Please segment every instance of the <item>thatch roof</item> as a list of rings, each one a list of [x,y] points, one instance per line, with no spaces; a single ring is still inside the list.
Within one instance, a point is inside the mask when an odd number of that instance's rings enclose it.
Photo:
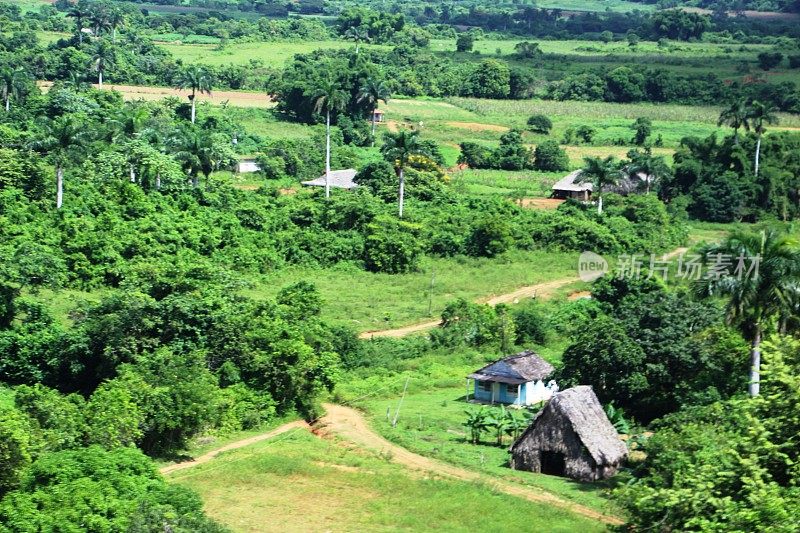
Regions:
[[[554,371],[554,367],[532,351],[528,350],[502,359],[488,365],[476,371],[467,377],[483,381],[492,381],[510,384],[518,384],[545,379]]]
[[[580,179],[582,173],[581,169],[574,171],[557,181],[551,188],[555,191],[582,192],[587,191],[591,193],[593,190],[593,183],[590,181],[581,182]],[[607,192],[614,192],[620,194],[629,194],[641,189],[647,180],[648,176],[643,173],[638,173],[636,176],[638,180],[625,176],[622,172],[618,185],[610,188]]]
[[[590,386],[578,386],[556,393],[550,400],[544,408],[538,412],[532,423],[514,444],[511,448],[512,452],[519,442],[523,442],[528,434],[536,430],[537,423],[545,412],[549,410],[554,410],[563,415],[563,419],[569,420],[572,427],[591,456],[598,465],[619,463],[627,454],[627,448],[624,444],[603,410],[597,397]]]
[[[330,176],[330,187],[348,189],[353,189],[359,187],[353,180],[357,173],[357,169],[345,169],[343,170],[339,170],[331,171]],[[322,176],[313,180],[302,182],[302,185],[324,187],[326,176],[323,174]]]

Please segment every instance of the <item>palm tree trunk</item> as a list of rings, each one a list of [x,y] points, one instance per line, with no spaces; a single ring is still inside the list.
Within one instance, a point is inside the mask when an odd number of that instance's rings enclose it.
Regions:
[[[5,111],[8,112],[9,112],[10,108],[10,95],[6,95],[5,100]]]
[[[130,177],[130,181],[131,183],[135,183],[136,182],[136,178],[135,169],[133,164],[131,164],[129,165]]]
[[[331,153],[330,142],[330,109],[328,109],[326,113],[326,163],[325,186],[325,197],[327,200],[330,196],[330,171],[331,173],[330,165]]]
[[[161,186],[161,176],[160,172],[156,174],[155,186],[156,190],[160,190]]]
[[[737,147],[739,145],[739,141],[738,128],[734,128],[734,143]]]
[[[754,338],[752,342],[751,357],[750,382],[748,386],[749,395],[752,397],[758,396],[760,391],[760,371],[761,353],[760,346],[762,338],[761,325],[756,325],[756,329]]]
[[[190,97],[191,105],[191,123],[194,124],[195,122],[196,115],[195,98],[195,93],[194,88]]]
[[[103,87],[103,73],[101,69],[98,73],[98,80],[99,88],[102,89]]]
[[[199,177],[197,174],[193,174],[195,175],[192,175],[192,185],[195,189],[199,187]]]
[[[372,126],[371,131],[372,129],[372,141],[371,146],[374,147],[375,145],[376,122],[375,114],[377,110],[377,108],[372,110],[372,115],[371,120]]]
[[[399,170],[399,218],[403,218],[404,200],[404,168],[401,166]]]
[[[56,208],[59,209],[63,206],[63,169],[59,164],[56,169],[57,181],[57,185]]]
[[[83,42],[83,36],[82,29],[83,29],[79,24],[78,28],[79,44],[82,44]]]
[[[112,44],[116,44],[117,31],[115,26],[112,29]]]
[[[757,140],[756,152],[755,157],[755,176],[758,177],[759,173],[760,153],[761,141],[762,137],[759,133]]]

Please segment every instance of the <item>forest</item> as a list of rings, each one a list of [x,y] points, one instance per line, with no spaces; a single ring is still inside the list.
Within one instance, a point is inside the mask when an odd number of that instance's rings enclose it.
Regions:
[[[246,509],[261,508],[282,517],[269,530],[489,529],[496,526],[496,509],[516,509],[520,526],[641,531],[794,531],[800,520],[800,339],[800,236],[794,222],[800,214],[800,40],[791,2],[625,2],[636,8],[574,10],[530,3],[434,2],[280,2],[62,0],[0,3],[0,531],[234,532],[258,526]],[[560,388],[589,384],[630,454],[617,477],[593,484],[509,469],[508,448],[539,410],[470,405],[464,397],[464,376],[501,357],[531,348],[553,365]],[[341,445],[331,408],[354,408],[381,445],[463,473],[432,480],[408,474],[396,452]],[[303,517],[313,480],[331,478],[323,498],[350,517]],[[575,277],[579,254],[590,251],[608,260],[608,273],[592,281]],[[395,495],[413,509],[435,491],[428,523],[385,506]],[[584,196],[556,194],[569,173]],[[332,176],[352,168],[352,184],[342,188]],[[773,22],[743,14],[750,11],[781,13]],[[272,436],[287,424],[315,430]],[[458,511],[481,499],[473,515]]]

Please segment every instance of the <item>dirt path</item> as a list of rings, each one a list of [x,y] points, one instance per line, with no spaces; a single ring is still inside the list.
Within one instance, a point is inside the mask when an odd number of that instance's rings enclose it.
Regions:
[[[564,286],[580,281],[579,277],[569,277],[524,287],[515,290],[509,293],[478,299],[478,303],[484,303],[494,306],[500,303],[514,303],[526,297],[550,298],[556,290]],[[433,320],[393,329],[362,332],[358,338],[365,339],[377,337],[400,338],[415,333],[426,331],[435,328],[441,324],[441,320]]]
[[[283,425],[268,432],[248,438],[233,442],[217,449],[210,451],[192,460],[174,464],[163,467],[159,470],[161,474],[165,474],[193,467],[208,462],[221,453],[241,448],[265,440],[272,438],[296,428],[309,428],[309,425],[303,421],[295,421]]]
[[[479,299],[477,303],[484,303],[494,306],[501,303],[516,303],[522,299],[535,297],[541,299],[550,299],[558,289],[581,280],[577,277],[568,277],[523,287],[508,293]],[[399,338],[416,333],[422,332],[436,328],[441,324],[441,320],[432,320],[397,328],[385,330],[366,331],[359,334],[359,338],[366,339],[379,337],[392,338]],[[680,247],[662,256],[666,260],[672,259],[686,252],[689,248]]]
[[[315,425],[314,432],[320,436],[335,435],[366,449],[390,454],[392,461],[412,469],[465,481],[476,481],[488,484],[499,491],[528,500],[564,508],[588,518],[609,524],[618,525],[624,522],[618,518],[606,515],[581,505],[570,502],[545,491],[508,482],[416,454],[383,438],[370,428],[361,414],[354,409],[338,405],[325,404],[326,414]]]

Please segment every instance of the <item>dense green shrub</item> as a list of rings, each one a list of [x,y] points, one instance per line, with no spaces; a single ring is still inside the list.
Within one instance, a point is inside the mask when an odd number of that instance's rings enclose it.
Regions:
[[[422,250],[422,245],[419,241],[420,225],[414,224],[387,217],[380,217],[367,226],[367,234],[365,244],[365,264],[367,269],[378,272],[399,273],[413,271],[417,266]]]
[[[530,116],[527,121],[528,129],[534,133],[545,134],[545,135],[549,134],[552,129],[553,125],[551,120],[547,116],[540,114]]]
[[[547,140],[536,146],[534,153],[534,169],[542,171],[563,171],[569,169],[569,158],[565,150],[562,149],[556,140]]]

